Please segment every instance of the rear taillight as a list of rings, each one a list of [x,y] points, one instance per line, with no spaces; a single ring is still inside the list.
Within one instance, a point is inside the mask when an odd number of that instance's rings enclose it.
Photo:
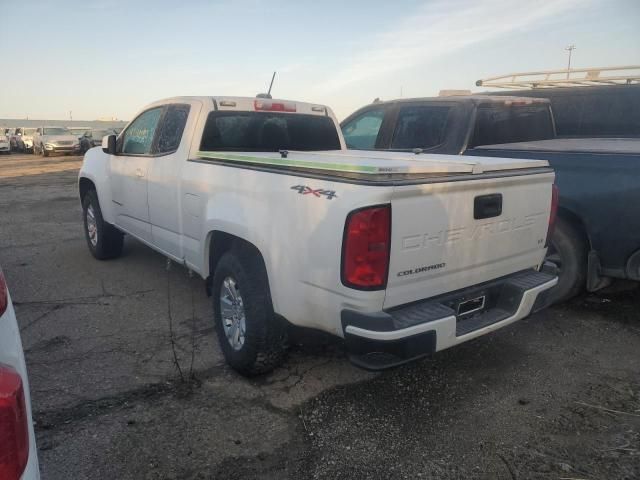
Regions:
[[[254,107],[256,111],[271,111],[292,112],[296,112],[296,104],[293,102],[287,102],[267,100],[254,100]]]
[[[558,188],[554,183],[552,186],[552,194],[549,221],[546,241],[545,243],[545,247],[549,246],[554,230],[557,216],[558,202]]]
[[[343,242],[342,271],[342,281],[344,285],[353,288],[367,290],[380,289],[386,287],[389,263],[391,228],[391,209],[390,205],[362,208],[348,214],[346,223]]]
[[[3,315],[7,308],[8,304],[8,291],[5,278],[1,269],[0,270],[0,316]]]
[[[0,364],[0,479],[7,480],[16,480],[20,478],[26,467],[29,454],[28,418],[26,409],[23,385],[21,377],[13,368]]]

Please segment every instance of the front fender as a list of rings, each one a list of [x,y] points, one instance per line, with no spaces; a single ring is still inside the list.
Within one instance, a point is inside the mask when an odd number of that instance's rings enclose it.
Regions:
[[[98,197],[103,218],[109,223],[114,223],[115,217],[111,195],[109,155],[105,154],[101,148],[92,148],[85,154],[78,178],[78,190],[80,193],[80,180],[84,178],[88,179],[94,184]]]

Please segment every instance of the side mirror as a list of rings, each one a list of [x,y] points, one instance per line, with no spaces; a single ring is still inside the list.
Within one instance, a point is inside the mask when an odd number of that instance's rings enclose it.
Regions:
[[[102,138],[102,151],[108,154],[113,155],[116,153],[116,136],[114,135],[109,135]]]

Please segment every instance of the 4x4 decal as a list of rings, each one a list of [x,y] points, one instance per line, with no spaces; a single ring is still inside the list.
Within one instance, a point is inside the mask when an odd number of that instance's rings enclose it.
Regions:
[[[305,185],[297,185],[291,187],[292,190],[296,190],[299,194],[303,195],[307,195],[311,194],[316,197],[320,197],[324,196],[329,200],[338,196],[334,190],[326,190],[321,188],[317,189],[313,189]]]

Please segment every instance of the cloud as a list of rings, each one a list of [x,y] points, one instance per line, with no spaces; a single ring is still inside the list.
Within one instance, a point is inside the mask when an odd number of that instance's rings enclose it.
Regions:
[[[374,37],[355,47],[357,51],[349,65],[338,71],[326,82],[320,85],[318,90],[325,93],[334,92],[350,85],[386,75],[405,68],[425,64],[434,59],[485,41],[502,37],[512,32],[526,30],[555,19],[581,3],[581,0],[490,0],[486,1],[466,0],[450,1],[438,0],[424,5],[395,27]]]

